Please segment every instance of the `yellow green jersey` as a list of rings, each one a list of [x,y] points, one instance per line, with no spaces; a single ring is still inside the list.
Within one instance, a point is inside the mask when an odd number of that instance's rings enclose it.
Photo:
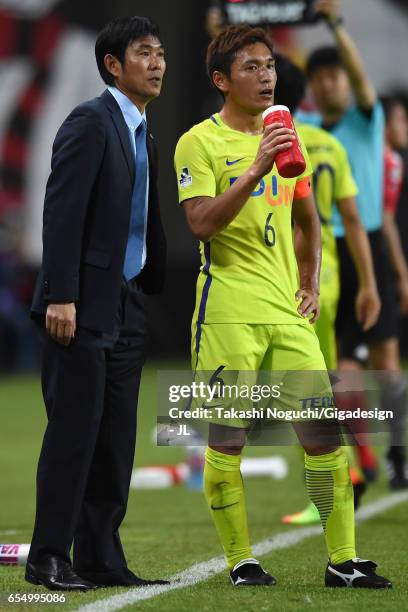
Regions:
[[[275,164],[270,173],[261,180],[246,203],[232,222],[206,243],[200,243],[201,266],[197,284],[196,307],[193,319],[201,323],[295,324],[310,323],[298,313],[295,295],[299,288],[298,269],[294,249],[292,227],[292,204],[295,199],[303,197],[311,185],[312,169],[305,147],[301,144],[307,164],[305,172],[299,178],[287,179],[280,177]],[[215,197],[227,191],[240,176],[247,171],[255,159],[262,136],[248,134],[232,129],[224,123],[219,114],[215,115],[195,126],[180,138],[175,153],[175,167],[178,179],[179,202],[200,196]]]
[[[336,243],[333,228],[333,215],[335,203],[343,199],[357,196],[358,189],[352,174],[346,150],[336,138],[323,129],[310,125],[296,122],[297,129],[306,147],[313,169],[313,184],[316,203],[321,223],[322,251],[321,285],[325,285],[337,282],[338,267]]]

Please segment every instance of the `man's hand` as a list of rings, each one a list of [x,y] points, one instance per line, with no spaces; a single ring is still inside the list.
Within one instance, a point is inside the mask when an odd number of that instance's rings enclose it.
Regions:
[[[339,0],[317,0],[315,7],[316,12],[323,15],[327,23],[334,31],[334,35],[342,63],[347,73],[359,107],[364,110],[371,111],[375,104],[377,99],[377,94],[375,89],[368,76],[358,48],[344,27],[340,27],[342,22],[341,15],[341,4]]]
[[[274,164],[277,153],[288,150],[293,146],[293,142],[296,138],[295,131],[285,127],[280,123],[274,123],[265,127],[262,139],[260,143],[256,158],[249,171],[255,175],[260,180],[271,171]]]
[[[47,308],[46,317],[46,330],[54,340],[63,345],[68,346],[75,334],[76,328],[76,308],[74,303],[69,303],[65,304],[49,304]]]
[[[316,322],[320,315],[319,294],[311,289],[306,288],[302,288],[297,292],[295,297],[297,301],[302,300],[298,308],[298,312],[304,317],[308,317],[313,312],[313,316],[310,320],[311,325]]]
[[[356,317],[358,322],[361,326],[362,330],[365,332],[372,328],[377,323],[381,308],[381,302],[376,288],[361,288],[358,292],[355,305]]]
[[[323,15],[328,23],[333,24],[339,19],[341,15],[340,8],[340,4],[339,0],[317,0],[314,6],[315,12]]]

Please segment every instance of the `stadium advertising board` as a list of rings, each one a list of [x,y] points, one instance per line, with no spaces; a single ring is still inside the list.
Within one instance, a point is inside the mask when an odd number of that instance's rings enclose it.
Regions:
[[[224,13],[225,21],[229,24],[248,23],[252,25],[294,25],[311,23],[316,21],[316,15],[313,10],[314,0],[222,0],[221,7]]]

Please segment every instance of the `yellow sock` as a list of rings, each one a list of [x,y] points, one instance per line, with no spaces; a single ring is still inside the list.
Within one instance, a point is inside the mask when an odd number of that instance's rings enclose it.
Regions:
[[[310,499],[318,508],[325,536],[330,561],[335,564],[339,564],[356,557],[355,546],[355,531],[353,490],[350,478],[347,457],[344,449],[340,448],[335,451],[324,455],[312,456],[305,454],[306,484]]]
[[[249,542],[246,507],[244,490],[240,468],[241,457],[220,453],[208,447],[205,454],[204,483],[204,491],[206,500],[224,550],[228,565],[231,570],[240,560],[253,557]]]

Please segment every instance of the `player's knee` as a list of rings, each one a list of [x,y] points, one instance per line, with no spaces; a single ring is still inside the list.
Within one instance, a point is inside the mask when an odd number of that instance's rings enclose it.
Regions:
[[[211,424],[209,430],[209,447],[219,452],[229,455],[239,455],[245,445],[246,439],[246,430],[241,428],[227,427],[214,424]]]
[[[209,445],[210,448],[220,453],[228,455],[232,455],[236,456],[241,454],[243,447],[244,446],[227,446],[213,445]]]
[[[339,446],[333,445],[326,445],[322,446],[304,446],[305,453],[310,456],[317,456],[329,454],[334,452],[338,450]]]
[[[399,342],[395,337],[388,340],[370,345],[370,358],[372,366],[375,370],[382,371],[396,371],[400,370]]]

